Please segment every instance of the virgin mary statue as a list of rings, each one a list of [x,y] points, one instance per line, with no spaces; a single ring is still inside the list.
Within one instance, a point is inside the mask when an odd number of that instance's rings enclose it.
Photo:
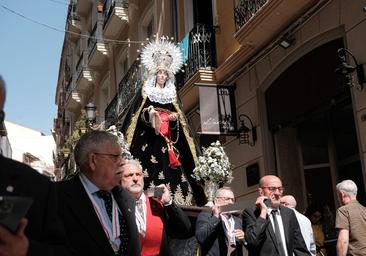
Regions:
[[[179,48],[163,36],[146,45],[141,54],[141,61],[148,71],[148,75],[142,87],[136,94],[122,123],[122,131],[125,135],[132,155],[140,161],[143,167],[145,189],[154,187],[160,184],[167,184],[173,199],[178,205],[202,205],[206,202],[203,191],[191,175],[197,161],[198,146],[195,142],[176,91],[174,74],[180,69],[182,62],[182,55]]]

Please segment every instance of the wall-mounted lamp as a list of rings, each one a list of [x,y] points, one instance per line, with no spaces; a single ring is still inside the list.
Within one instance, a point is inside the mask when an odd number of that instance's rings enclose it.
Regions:
[[[254,126],[251,120],[247,115],[243,114],[241,114],[240,116],[239,114],[240,128],[239,126],[238,132],[239,144],[247,144],[251,146],[254,146],[257,139],[256,127]]]
[[[96,111],[97,107],[91,102],[85,106],[86,120],[88,124],[88,127],[91,127],[94,123],[96,120]]]
[[[337,74],[342,75],[345,80],[346,85],[350,87],[354,86],[351,75],[354,71],[356,71],[358,82],[356,86],[356,87],[359,91],[363,89],[363,85],[366,81],[365,76],[365,64],[359,64],[353,54],[348,50],[344,48],[340,48],[337,52],[337,55],[339,63],[337,67],[334,72]],[[349,54],[352,58],[356,66],[353,66],[347,62],[346,58],[346,54]]]
[[[286,49],[293,45],[296,41],[295,37],[294,37],[291,35],[284,35],[280,40],[278,44],[284,49]]]

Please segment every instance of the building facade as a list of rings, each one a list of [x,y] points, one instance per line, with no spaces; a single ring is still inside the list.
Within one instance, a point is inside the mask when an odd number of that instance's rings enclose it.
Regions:
[[[58,180],[58,174],[54,167],[54,161],[55,143],[54,138],[50,135],[45,135],[41,132],[9,121],[4,121],[4,126],[6,129],[6,136],[1,137],[2,151],[2,155],[28,165],[47,177],[52,180]],[[37,147],[33,146],[37,144]]]
[[[259,177],[268,174],[275,174],[281,177],[288,193],[296,197],[301,211],[314,202],[325,205],[333,212],[337,206],[335,184],[343,179],[352,178],[359,187],[359,200],[365,204],[366,156],[366,97],[365,80],[362,76],[366,61],[366,37],[365,2],[361,0],[263,0],[259,1],[249,0],[108,0],[104,1],[82,0],[72,0],[68,12],[65,37],[55,98],[59,110],[54,124],[58,153],[57,164],[60,169],[67,170],[74,169],[70,153],[73,134],[83,132],[75,125],[82,119],[84,106],[91,102],[97,107],[96,125],[118,125],[124,116],[124,111],[145,76],[138,57],[143,43],[159,31],[180,43],[186,63],[183,72],[177,75],[177,84],[182,102],[191,126],[202,145],[217,138],[221,140],[232,163],[235,167],[233,186],[239,204],[245,207],[254,204]],[[235,104],[231,115],[235,120],[234,131],[239,130],[241,123],[239,117],[244,115],[252,121],[245,133],[250,143],[239,144],[240,137],[224,135],[214,136],[201,134],[204,98],[200,98],[199,84],[207,86],[234,86]]]

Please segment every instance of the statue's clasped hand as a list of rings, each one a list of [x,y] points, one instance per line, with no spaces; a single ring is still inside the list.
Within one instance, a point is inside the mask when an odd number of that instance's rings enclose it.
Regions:
[[[176,121],[178,118],[178,113],[172,112],[174,113],[169,114],[169,121]]]

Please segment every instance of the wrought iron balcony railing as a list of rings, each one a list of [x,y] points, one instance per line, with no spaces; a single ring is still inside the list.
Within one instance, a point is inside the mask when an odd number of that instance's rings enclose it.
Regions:
[[[64,102],[66,103],[69,99],[70,95],[71,97],[72,89],[72,79],[70,79],[65,85],[64,91],[65,90]]]
[[[117,123],[118,119],[118,111],[117,107],[118,103],[118,92],[106,108],[105,111],[105,127],[107,128]]]
[[[184,72],[179,72],[176,77],[177,85],[178,89],[182,88],[186,81],[188,81],[197,71],[201,69],[210,70],[216,67],[215,33],[212,27],[204,24],[197,24],[185,37],[180,43],[180,48],[182,49],[184,62]]]
[[[69,4],[68,7],[67,20],[73,19],[80,20],[80,17],[77,15],[76,10],[76,5],[74,4]]]
[[[268,2],[268,0],[238,0],[234,10],[235,22],[236,31],[240,30],[240,28],[244,26],[258,11],[262,6]]]
[[[89,51],[89,53],[91,53],[97,41],[97,22],[96,22],[90,35],[89,40],[88,38],[87,48]]]
[[[146,69],[141,67],[139,57],[131,66],[127,73],[123,77],[118,86],[118,91],[116,95],[110,103],[105,110],[105,116],[106,128],[113,124],[116,124],[118,120],[118,116],[124,111],[140,87],[142,86],[144,77],[145,77]]]
[[[83,64],[84,52],[82,52],[76,65],[76,75],[77,79],[75,80],[79,80],[80,77],[82,72],[83,66]]]

